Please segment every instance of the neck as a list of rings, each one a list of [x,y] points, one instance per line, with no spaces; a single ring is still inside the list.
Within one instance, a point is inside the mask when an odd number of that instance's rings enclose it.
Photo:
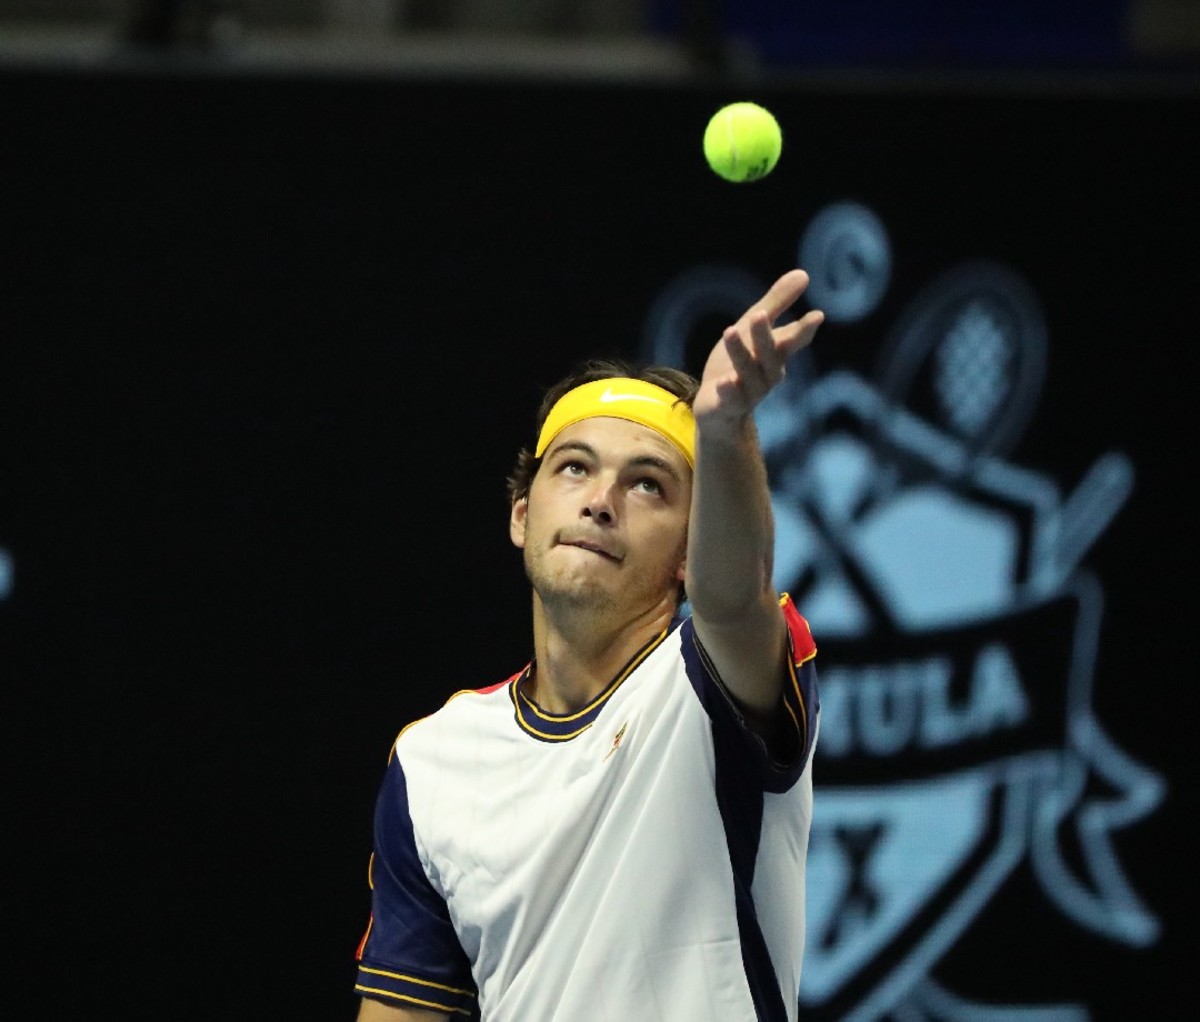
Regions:
[[[677,609],[673,601],[657,604],[632,617],[611,622],[594,612],[550,612],[535,593],[533,600],[534,666],[527,693],[545,712],[557,714],[576,712],[595,700],[636,653],[668,627]]]

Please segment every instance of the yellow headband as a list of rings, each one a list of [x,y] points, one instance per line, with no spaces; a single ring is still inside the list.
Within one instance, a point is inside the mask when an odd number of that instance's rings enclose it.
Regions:
[[[621,377],[612,377],[586,383],[571,390],[556,402],[549,412],[538,439],[535,456],[540,458],[553,439],[565,428],[584,419],[594,417],[614,417],[636,422],[658,432],[672,443],[684,456],[693,470],[695,463],[695,421],[690,407],[675,395],[659,386],[643,381]]]

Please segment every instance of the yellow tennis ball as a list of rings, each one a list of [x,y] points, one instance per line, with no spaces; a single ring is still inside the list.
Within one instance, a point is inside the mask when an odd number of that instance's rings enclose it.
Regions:
[[[735,102],[722,107],[711,118],[704,133],[703,146],[705,156],[712,170],[723,179],[733,182],[750,182],[761,178],[773,171],[781,154],[782,136],[780,127],[776,119],[767,109],[753,102]]]

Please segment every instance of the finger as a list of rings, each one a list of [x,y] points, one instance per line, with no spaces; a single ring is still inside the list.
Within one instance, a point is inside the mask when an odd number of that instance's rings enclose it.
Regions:
[[[782,373],[784,356],[778,349],[777,336],[764,312],[757,312],[751,315],[749,326],[751,350],[768,385],[777,382]]]
[[[722,342],[731,363],[734,375],[741,377],[757,372],[757,366],[752,344],[738,325],[727,327],[722,337]]]
[[[777,363],[770,328],[766,323],[765,316],[759,315],[761,329],[748,338],[736,328],[728,329],[722,339],[733,372],[719,383],[719,391],[726,402],[735,402],[745,407],[753,407],[771,388],[781,375],[781,369],[771,367]],[[765,364],[758,354],[765,350],[770,363]]]
[[[753,306],[754,311],[760,309],[766,312],[768,318],[772,323],[785,311],[792,306],[807,288],[809,281],[809,274],[801,269],[793,269],[780,276],[768,290],[761,300]]]
[[[774,330],[777,350],[781,359],[785,362],[793,354],[807,346],[811,343],[824,320],[824,313],[820,310],[810,310],[802,317]]]

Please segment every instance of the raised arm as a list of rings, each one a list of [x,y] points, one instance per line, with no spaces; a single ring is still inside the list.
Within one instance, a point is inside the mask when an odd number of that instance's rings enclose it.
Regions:
[[[753,416],[754,409],[783,378],[787,358],[810,343],[825,316],[816,309],[778,328],[774,325],[779,316],[796,302],[808,285],[808,274],[798,268],[781,276],[758,302],[727,328],[707,359],[695,403],[697,450],[688,544],[686,586],[698,636],[723,682],[754,724],[765,726],[772,718],[782,691],[786,628],[772,580],[774,528],[767,477]]]

